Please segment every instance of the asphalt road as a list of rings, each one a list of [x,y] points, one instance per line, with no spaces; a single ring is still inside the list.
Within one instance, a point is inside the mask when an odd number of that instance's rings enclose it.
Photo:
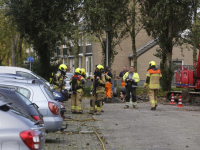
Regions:
[[[110,104],[105,104],[103,108],[105,112],[99,116],[95,116],[98,120],[95,124],[100,127],[98,131],[104,136],[106,142],[109,146],[109,150],[117,150],[121,149],[128,150],[184,150],[200,150],[200,107],[196,106],[183,106],[181,109],[175,106],[159,104],[156,111],[151,111],[149,102],[138,103],[139,109],[135,109],[131,107],[128,109],[124,109],[124,104],[120,103]]]
[[[68,124],[67,129],[62,132],[48,133],[45,146],[46,150],[103,150],[103,144],[106,150],[200,150],[200,106],[184,106],[181,108],[176,107],[176,105],[163,105],[168,103],[160,103],[156,111],[151,111],[149,102],[138,103],[139,109],[134,109],[132,106],[128,109],[124,109],[124,103],[106,103],[103,108],[105,112],[100,115],[93,115],[92,118],[87,113],[89,110],[89,98],[83,98],[82,107],[84,113],[83,115],[77,114],[71,114],[71,104],[70,100],[65,103],[67,111],[65,114],[71,116],[71,119],[66,119],[63,124]]]

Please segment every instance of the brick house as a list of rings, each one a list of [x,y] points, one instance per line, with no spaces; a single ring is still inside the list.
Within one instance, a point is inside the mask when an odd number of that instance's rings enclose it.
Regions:
[[[153,60],[154,61],[156,62],[158,69],[160,66],[160,59],[153,55],[156,53],[156,49],[159,47],[152,38],[148,36],[145,30],[144,29],[140,31],[136,37],[136,41],[137,57],[138,57],[137,62],[138,67],[137,65],[138,70],[136,71],[140,74],[141,83],[144,82],[149,62]],[[88,38],[85,39],[87,40],[82,40],[82,42],[79,42],[79,67],[82,67],[86,69],[86,73],[88,77],[89,76],[93,75],[95,65],[97,64],[101,64],[102,54],[102,49],[100,43],[93,42],[89,42]],[[118,53],[119,54],[115,56],[115,59],[111,67],[113,75],[118,75],[125,65],[129,68],[132,64],[133,65],[131,43],[131,37],[126,38],[121,44],[115,47],[115,48]],[[182,53],[180,47],[174,47],[173,50],[173,54],[172,59],[175,64],[180,65],[193,65],[193,55],[192,46],[190,45],[186,45],[182,46]],[[74,72],[74,51],[72,47],[71,52],[69,52],[67,47],[63,45],[57,51],[57,57],[60,57],[60,60],[64,63],[70,68],[70,72]]]

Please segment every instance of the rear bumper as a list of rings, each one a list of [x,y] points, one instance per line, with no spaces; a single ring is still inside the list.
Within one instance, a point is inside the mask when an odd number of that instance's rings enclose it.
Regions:
[[[62,128],[63,120],[61,116],[57,116],[59,117],[43,117],[44,120],[44,124],[46,128],[47,132],[54,132],[58,131]]]

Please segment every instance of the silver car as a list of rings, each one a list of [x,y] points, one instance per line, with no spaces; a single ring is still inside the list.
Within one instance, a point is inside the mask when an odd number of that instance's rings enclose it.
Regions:
[[[0,66],[0,73],[2,73],[7,74],[5,73],[11,74],[15,74],[25,77],[29,79],[39,79],[43,80],[46,84],[50,86],[49,82],[45,80],[45,79],[31,71],[31,70],[24,68],[18,67],[4,66]]]
[[[70,98],[71,93],[70,91],[71,87],[70,82],[71,77],[75,74],[67,72],[65,76],[65,80],[66,84],[65,85],[65,90],[66,88],[69,92],[68,93]]]
[[[54,132],[63,129],[62,126],[63,120],[60,114],[61,108],[61,107],[60,103],[54,100],[54,97],[49,89],[49,88],[44,85],[40,84],[32,84],[16,82],[0,81],[0,87],[7,88],[12,88],[14,89],[23,95],[33,103],[37,104],[39,108],[38,109],[43,116],[44,122],[44,124],[47,130],[47,132]]]
[[[23,113],[19,110],[12,107],[12,105],[7,105],[9,104],[1,101],[0,102],[0,117],[1,115],[0,124],[0,150],[28,150],[32,149],[37,150],[44,150],[45,148],[45,142],[46,136],[45,129],[44,127],[40,125],[39,121],[35,122],[32,118],[27,115]]]

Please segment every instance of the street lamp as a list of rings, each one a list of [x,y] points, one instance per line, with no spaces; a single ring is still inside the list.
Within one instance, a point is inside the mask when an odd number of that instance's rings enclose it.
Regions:
[[[106,31],[106,66],[108,66],[108,33],[110,30],[110,28],[105,28],[107,27],[104,28],[102,29]]]

